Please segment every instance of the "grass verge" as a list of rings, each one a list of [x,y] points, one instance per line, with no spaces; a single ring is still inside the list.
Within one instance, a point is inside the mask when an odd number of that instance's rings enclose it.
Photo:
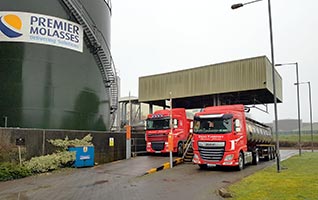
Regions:
[[[282,162],[281,165],[283,169],[280,173],[277,174],[276,165],[265,169],[254,174],[232,185],[228,188],[233,195],[233,199],[238,200],[280,200],[284,199],[293,200],[314,200],[318,198],[318,152],[313,153],[305,153],[300,156],[295,156]]]

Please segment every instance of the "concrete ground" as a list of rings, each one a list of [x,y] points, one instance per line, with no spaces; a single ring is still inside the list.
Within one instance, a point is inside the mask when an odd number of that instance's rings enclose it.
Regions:
[[[83,199],[97,200],[101,199],[114,200],[141,200],[145,199],[158,200],[183,199],[214,200],[223,199],[215,192],[220,188],[237,181],[259,170],[276,163],[277,161],[261,162],[256,166],[251,165],[246,167],[243,171],[236,171],[229,169],[222,169],[214,168],[201,171],[197,165],[189,164],[181,164],[171,169],[167,169],[143,176],[146,171],[152,168],[157,167],[169,161],[169,157],[157,156],[142,156],[126,160],[124,160],[97,166],[92,168],[69,169],[47,174],[43,174],[18,180],[3,182],[0,183],[0,199],[16,200],[54,200],[79,200]],[[299,152],[298,150],[281,150],[281,158],[284,159]]]

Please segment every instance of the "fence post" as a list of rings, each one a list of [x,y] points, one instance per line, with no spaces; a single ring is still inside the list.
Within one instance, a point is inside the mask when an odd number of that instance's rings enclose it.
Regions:
[[[45,129],[43,129],[42,134],[42,155],[45,155],[45,148],[46,134]]]

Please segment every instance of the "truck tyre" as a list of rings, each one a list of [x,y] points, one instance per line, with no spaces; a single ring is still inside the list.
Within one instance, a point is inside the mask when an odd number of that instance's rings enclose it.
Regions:
[[[253,165],[257,165],[259,162],[259,156],[258,151],[255,151],[253,154],[252,163]]]
[[[272,148],[269,148],[269,160],[272,160],[273,159],[273,155]]]
[[[206,169],[209,167],[205,164],[199,164],[199,166],[201,170]]]
[[[244,157],[242,151],[239,155],[238,162],[237,170],[240,171],[244,169]]]
[[[274,147],[272,152],[273,154],[273,159],[277,158],[276,157],[276,149]]]
[[[183,143],[181,142],[178,143],[177,152],[177,156],[182,157],[183,155]]]
[[[265,161],[269,161],[270,159],[270,152],[271,154],[270,148],[267,148],[267,154],[268,155],[264,156]]]

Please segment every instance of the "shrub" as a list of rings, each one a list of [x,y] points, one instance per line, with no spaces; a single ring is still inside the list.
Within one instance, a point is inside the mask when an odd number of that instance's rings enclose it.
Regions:
[[[19,162],[19,158],[18,149],[16,145],[9,142],[10,140],[10,135],[4,135],[0,134],[0,161],[5,162],[15,162],[13,163]],[[22,157],[24,157],[26,153],[26,151],[25,147],[21,147],[21,151]]]
[[[67,151],[68,147],[73,146],[87,146],[92,145],[91,140],[92,142],[92,136],[89,134],[82,139],[80,141],[79,139],[69,140],[69,139],[66,135],[66,137],[63,141],[62,139],[48,140],[51,144],[57,147],[58,147],[58,152],[63,151]]]
[[[24,163],[24,164],[26,168],[34,173],[41,173],[50,171],[55,170],[62,167],[70,167],[73,163],[75,160],[75,152],[71,152],[65,151],[63,152],[59,152],[48,155],[37,157],[32,158],[31,160]]]
[[[32,171],[34,173],[41,173],[50,171],[55,170],[59,168],[72,166],[75,160],[75,152],[71,152],[67,151],[69,146],[85,146],[92,145],[91,141],[93,137],[89,134],[80,140],[78,139],[70,140],[67,136],[64,140],[60,139],[50,140],[47,141],[58,148],[55,153],[48,155],[37,157],[32,158],[31,160],[24,163],[24,164],[28,170]]]
[[[18,165],[13,163],[9,163],[5,162],[7,163],[0,163],[0,181],[3,181],[15,179],[26,177],[32,175],[32,172],[27,167]]]

